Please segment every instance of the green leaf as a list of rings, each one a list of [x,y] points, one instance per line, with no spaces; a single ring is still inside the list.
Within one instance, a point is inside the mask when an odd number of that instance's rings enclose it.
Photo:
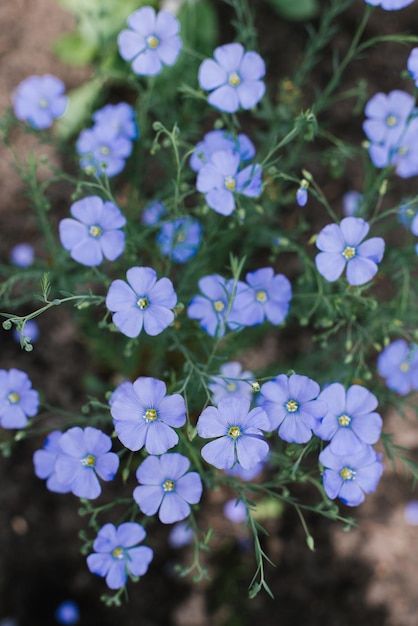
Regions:
[[[320,7],[318,0],[269,0],[270,3],[279,14],[286,19],[296,21],[305,21],[310,20],[318,15]]]
[[[67,94],[69,98],[69,105],[66,112],[63,117],[57,120],[55,127],[56,134],[62,139],[66,140],[77,132],[90,120],[91,114],[94,104],[98,97],[103,85],[103,80],[100,78],[94,78],[83,85],[71,91]]]
[[[185,46],[194,49],[203,54],[211,56],[213,49],[216,45],[219,32],[217,16],[216,12],[212,3],[205,0],[200,0],[200,2],[188,2],[184,4],[179,12],[178,17],[181,27],[181,35],[184,41]]]
[[[77,32],[66,34],[56,39],[53,45],[53,51],[62,61],[69,65],[78,66],[82,66],[86,65],[92,61],[97,51],[97,47],[89,43]]]

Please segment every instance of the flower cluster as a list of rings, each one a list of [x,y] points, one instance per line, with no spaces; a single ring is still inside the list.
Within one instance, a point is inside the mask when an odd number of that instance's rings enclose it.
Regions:
[[[377,368],[379,373],[385,380],[387,387],[401,395],[405,395],[414,390],[418,390],[418,346],[415,344],[408,344],[404,339],[399,339],[389,344],[379,355],[377,363]]]
[[[98,429],[91,427],[81,428],[76,426],[63,433],[54,430],[46,439],[43,449],[35,452],[34,457],[35,472],[38,477],[47,480],[47,487],[52,491],[63,493],[71,492],[78,497],[88,499],[96,499],[101,493],[101,487],[98,477],[105,481],[109,481],[113,479],[119,467],[119,459],[118,455],[110,451],[112,445],[111,438]]]
[[[27,78],[20,83],[13,94],[13,105],[15,114],[18,119],[26,122],[37,130],[50,128],[54,120],[62,116],[65,112],[68,105],[68,98],[64,95],[65,89],[65,85],[61,80],[54,76],[48,74],[41,76],[34,75]]]
[[[379,168],[394,166],[397,174],[404,179],[418,174],[418,120],[415,116],[415,99],[409,94],[399,90],[394,90],[387,95],[380,93],[375,94],[368,102],[365,109],[366,120],[363,125],[364,131],[370,142],[369,148],[369,155],[374,165]]]
[[[80,157],[80,167],[87,172],[97,176],[104,175],[110,178],[120,173],[125,168],[125,161],[130,155],[132,151],[132,141],[138,137],[138,133],[134,111],[130,105],[122,102],[116,105],[107,105],[103,109],[96,111],[93,116],[94,124],[92,128],[82,130],[76,142],[76,150]]]

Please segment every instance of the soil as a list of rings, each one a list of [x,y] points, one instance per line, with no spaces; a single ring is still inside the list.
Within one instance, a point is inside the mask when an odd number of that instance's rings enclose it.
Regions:
[[[30,458],[43,439],[18,442],[10,459],[0,459],[0,626],[52,626],[58,623],[53,615],[61,601],[71,598],[80,606],[80,626],[110,626],[120,622],[127,626],[242,626],[263,623],[277,623],[281,626],[415,626],[418,622],[418,595],[416,591],[416,570],[418,562],[418,527],[408,524],[403,516],[406,503],[417,496],[399,468],[397,472],[388,462],[379,488],[355,511],[342,507],[343,515],[355,515],[358,526],[346,533],[341,526],[317,516],[307,516],[307,523],[316,543],[314,553],[307,548],[303,529],[293,509],[267,521],[266,550],[277,567],[267,567],[266,576],[275,600],[263,592],[249,602],[247,589],[255,566],[245,529],[226,521],[221,511],[228,494],[217,492],[206,495],[201,514],[203,525],[210,522],[216,533],[213,550],[204,558],[211,579],[195,584],[178,576],[173,565],[178,561],[188,565],[194,558],[190,546],[180,551],[167,547],[168,528],[153,528],[149,538],[156,555],[147,575],[137,585],[129,585],[129,601],[120,608],[106,608],[99,597],[106,591],[103,580],[90,575],[80,551],[78,504],[72,495],[52,495],[34,475]],[[4,0],[0,5],[0,111],[9,106],[9,94],[22,79],[31,74],[52,73],[62,78],[70,88],[80,84],[90,73],[89,68],[70,68],[59,62],[50,49],[57,35],[73,30],[73,18],[52,0]],[[85,401],[85,389],[92,363],[68,311],[49,311],[47,318],[39,321],[42,339],[32,353],[24,353],[6,331],[0,331],[0,368],[18,367],[28,372],[36,389],[42,389],[48,404],[76,411]],[[19,179],[10,166],[6,152],[0,146],[0,175],[2,183],[2,200],[0,208],[0,256],[5,259],[12,244],[28,240],[39,246]],[[297,63],[306,32],[304,26],[278,20],[266,2],[255,2],[262,52],[278,60],[274,73],[286,76]],[[368,80],[367,94],[408,86],[399,76],[399,68],[405,66],[408,50],[397,44],[382,44],[363,61],[356,62],[346,75],[347,88],[361,76]],[[377,9],[366,32],[368,36],[401,31],[417,32],[418,9],[415,5],[402,11],[389,13]],[[397,444],[411,447],[413,457],[418,461],[418,433],[413,410],[402,417],[387,407],[384,432],[393,433]],[[342,193],[358,185],[360,175],[354,163],[343,181],[331,181],[324,190],[330,201],[340,207]],[[356,0],[345,16],[334,50],[346,50],[350,35],[364,8],[362,0]],[[347,123],[348,108],[342,105],[333,110],[335,132],[362,140],[361,119],[353,130]],[[313,72],[311,90],[320,90],[327,80],[329,66],[326,62]],[[17,137],[15,149],[20,155],[37,146],[32,136]],[[261,363],[265,357],[275,359],[271,344],[251,357]],[[68,204],[67,189],[55,190],[54,205]],[[219,2],[223,25],[228,23],[229,8]],[[308,491],[300,497],[310,499]]]

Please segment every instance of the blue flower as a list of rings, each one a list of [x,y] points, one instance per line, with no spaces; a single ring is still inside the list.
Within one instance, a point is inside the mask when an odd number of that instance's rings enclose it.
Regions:
[[[223,508],[223,512],[226,518],[230,521],[234,523],[242,523],[247,517],[247,508],[243,502],[233,498],[226,502]]]
[[[362,194],[354,190],[350,190],[344,194],[342,198],[343,212],[344,216],[349,217],[356,217],[361,209],[361,205],[363,198]]]
[[[59,430],[55,430],[48,435],[45,441],[42,449],[35,451],[33,458],[35,473],[38,478],[47,479],[46,485],[49,491],[60,493],[67,493],[71,491],[71,486],[68,484],[63,484],[58,481],[55,470],[55,464],[58,457],[62,452],[59,442],[63,433]]]
[[[302,186],[300,187],[299,187],[296,193],[296,203],[301,207],[307,206],[306,205],[308,201],[308,190],[306,187]]]
[[[363,446],[357,454],[334,455],[328,446],[319,454],[319,461],[325,468],[323,475],[323,483],[326,494],[331,499],[339,498],[345,504],[349,506],[357,506],[363,502],[366,494],[374,492],[383,471],[383,465],[380,461],[380,457],[371,446]]]
[[[253,51],[246,52],[240,43],[230,43],[214,49],[214,59],[205,59],[199,68],[198,77],[200,88],[211,92],[208,97],[208,103],[218,109],[228,113],[235,113],[240,107],[247,110],[253,108],[261,99],[265,92],[265,83],[261,80],[265,74],[265,64],[259,54]]]
[[[13,95],[13,101],[14,111],[17,118],[28,123],[36,129],[45,129],[51,127],[55,119],[60,117],[64,114],[68,104],[68,98],[64,96],[65,86],[63,82],[54,76],[47,74],[42,76],[31,76],[21,82],[18,86]]]
[[[193,171],[198,172],[204,164],[208,163],[215,152],[222,151],[232,151],[240,155],[240,162],[246,162],[251,160],[255,155],[255,148],[252,142],[246,135],[241,133],[235,137],[231,134],[225,131],[219,130],[214,130],[206,134],[203,140],[197,144],[193,153],[190,159],[190,166]]]
[[[272,324],[277,325],[283,322],[287,315],[289,308],[289,304],[292,297],[292,290],[290,282],[284,275],[278,274],[274,274],[274,270],[270,267],[266,267],[246,274],[246,288],[242,288],[237,294],[231,314],[229,319],[240,325],[247,326],[252,326],[262,324],[266,319]]]
[[[407,62],[407,69],[415,83],[418,88],[418,48],[413,48],[410,53]]]
[[[174,261],[178,263],[185,263],[196,255],[200,244],[202,229],[200,223],[196,220],[190,217],[186,217],[163,223],[161,229],[157,236],[157,242],[160,247],[162,254],[169,256]]]
[[[77,426],[68,430],[59,438],[58,443],[61,450],[57,457],[55,464],[55,472],[58,482],[69,487],[73,494],[81,498],[94,499],[101,494],[101,486],[97,476],[108,482],[113,479],[119,467],[119,458],[117,454],[109,451],[112,445],[111,438],[98,429],[91,427],[81,428]]]
[[[363,124],[363,129],[368,139],[374,143],[389,143],[394,144],[400,139],[405,130],[406,124],[413,110],[415,103],[414,98],[409,94],[400,90],[393,90],[388,95],[379,92],[372,97],[365,106],[365,114],[368,119]]]
[[[69,210],[75,219],[65,218],[59,223],[59,235],[63,247],[71,253],[71,257],[77,262],[87,266],[96,266],[103,262],[103,258],[113,261],[121,255],[125,246],[125,235],[120,229],[126,224],[126,220],[118,207],[109,201],[104,202],[99,196],[89,196],[74,203]]]
[[[219,469],[229,469],[238,463],[245,469],[252,469],[269,454],[269,446],[262,436],[262,432],[271,430],[269,420],[265,411],[259,407],[249,410],[250,406],[249,400],[239,397],[222,399],[219,403],[218,408],[208,406],[201,414],[197,423],[197,432],[201,438],[216,438],[203,447],[201,453],[205,460]]]
[[[227,362],[220,368],[220,376],[212,376],[208,388],[212,395],[213,404],[217,404],[223,399],[236,396],[243,397],[251,401],[252,397],[252,388],[250,383],[254,380],[254,374],[250,371],[243,371],[242,366],[239,362]]]
[[[229,317],[232,306],[234,283],[232,279],[228,281],[220,275],[215,274],[201,278],[198,283],[199,288],[203,295],[198,295],[193,298],[190,303],[187,310],[188,318],[200,320],[200,325],[209,335],[214,336],[222,337],[225,332],[227,324],[235,330],[241,327],[234,323],[229,323]],[[247,288],[244,282],[238,281],[235,290],[237,295],[242,290]]]
[[[221,215],[230,215],[235,207],[235,201],[234,194],[240,194],[251,198],[260,196],[262,192],[262,167],[258,164],[252,164],[239,171],[240,163],[240,155],[230,150],[225,151],[221,150],[212,154],[209,162],[205,164],[199,169],[196,184],[197,190],[205,194],[207,205]]]
[[[10,254],[10,261],[18,267],[23,268],[27,268],[31,266],[34,262],[35,254],[33,246],[29,244],[25,243],[21,243],[16,245],[11,249]]]
[[[418,500],[412,500],[405,505],[404,514],[404,519],[406,523],[411,525],[418,526]]]
[[[194,535],[193,529],[189,526],[188,522],[179,522],[173,526],[168,537],[168,542],[171,548],[181,548],[191,543],[193,539]]]
[[[418,174],[418,118],[413,118],[408,124],[401,137],[395,141],[389,141],[379,144],[372,143],[368,149],[370,158],[376,167],[381,168],[390,166],[394,167],[397,175],[403,178],[408,178]]]
[[[111,589],[118,589],[125,586],[128,575],[141,576],[145,574],[153,557],[153,550],[147,546],[137,546],[147,536],[143,526],[133,522],[128,522],[116,527],[110,523],[106,524],[100,529],[93,545],[95,552],[87,556],[87,566],[92,573],[105,577],[107,586]]]
[[[32,417],[36,415],[39,405],[39,395],[37,391],[32,389],[32,384],[26,373],[17,369],[13,368],[8,371],[1,369],[0,372],[0,427],[10,429],[19,429],[24,427],[28,421],[28,417]]]
[[[166,386],[163,381],[149,377],[139,377],[134,383],[124,382],[112,394],[110,405],[115,428],[118,437],[125,447],[136,452],[144,446],[149,454],[162,454],[178,443],[178,437],[173,428],[179,428],[185,424],[186,418],[186,409],[183,397],[179,394],[166,395]]]
[[[167,210],[166,206],[162,202],[158,201],[154,201],[146,206],[142,213],[141,218],[142,223],[149,226],[153,226],[159,223],[162,217],[166,214]]]
[[[79,621],[80,617],[80,612],[78,606],[74,601],[70,600],[65,600],[58,606],[55,612],[55,618],[58,623],[65,625],[70,625],[75,624]]]
[[[20,331],[15,328],[13,330],[13,337],[16,342],[21,343],[22,333],[25,340],[30,342],[35,343],[39,337],[40,330],[38,326],[34,320],[29,320],[25,323],[23,331]]]
[[[138,130],[136,122],[134,109],[129,104],[122,102],[114,105],[109,104],[94,113],[92,118],[96,125],[109,126],[117,136],[124,137],[129,140],[135,140],[138,136]]]
[[[404,8],[410,5],[415,0],[365,0],[366,3],[373,6],[379,6],[383,9],[388,11],[397,10]]]
[[[118,36],[118,46],[121,57],[126,61],[132,61],[132,71],[139,75],[155,75],[160,73],[164,65],[170,66],[174,65],[182,48],[182,41],[179,35],[180,23],[174,15],[164,10],[157,13],[153,7],[148,6],[140,9],[131,14],[127,21],[129,29],[123,30]]]
[[[315,264],[320,274],[329,282],[334,282],[339,278],[347,265],[347,280],[350,285],[363,285],[372,279],[378,271],[378,263],[382,260],[385,246],[383,238],[375,237],[362,242],[369,232],[370,225],[362,218],[346,217],[339,224],[331,224],[324,227],[319,234],[316,243],[321,252],[315,257]]]
[[[102,124],[97,124],[91,128],[82,130],[76,142],[76,147],[77,153],[81,156],[80,161],[80,166],[88,172],[93,171],[97,176],[105,174],[110,178],[121,172],[125,166],[125,159],[132,153],[132,142],[124,136],[117,133],[110,125]]]
[[[161,522],[165,524],[169,524],[180,521],[189,516],[191,510],[190,505],[196,504],[200,501],[202,493],[202,482],[197,472],[188,472],[190,461],[182,455],[177,453],[167,453],[160,457],[152,456],[147,457],[138,468],[136,475],[140,485],[134,489],[133,496],[142,512],[149,516],[157,513]]]
[[[126,273],[128,283],[119,279],[111,283],[106,299],[106,307],[113,312],[113,322],[122,333],[131,338],[137,337],[141,332],[143,327],[147,334],[154,336],[164,331],[174,320],[173,308],[177,302],[177,297],[171,281],[167,278],[157,279],[157,275],[154,269],[147,267],[132,267]]]
[[[294,374],[289,377],[283,374],[262,385],[258,402],[267,414],[270,421],[270,430],[278,429],[278,436],[285,441],[293,443],[305,443],[310,440],[314,431],[319,424],[319,420],[324,416],[327,410],[326,404],[317,398],[321,388],[316,382],[305,376]]]
[[[418,212],[414,217],[411,223],[411,227],[410,227],[412,235],[418,236]],[[418,244],[417,244],[415,249],[417,254],[418,254]]]
[[[353,385],[346,391],[341,383],[333,383],[326,387],[319,396],[319,400],[325,402],[328,409],[319,427],[315,429],[315,434],[323,440],[331,441],[329,448],[332,453],[340,455],[356,454],[361,451],[365,444],[373,444],[377,442],[380,436],[382,428],[382,418],[375,410],[378,404],[377,398],[371,392],[359,385]]]
[[[408,199],[404,199],[398,209],[398,220],[400,224],[409,229],[410,229],[415,218],[418,213],[418,210],[416,202],[413,198]],[[417,225],[418,228],[418,222]]]
[[[415,344],[409,345],[402,338],[389,344],[379,355],[377,362],[377,368],[380,375],[385,378],[386,386],[401,395],[405,395],[414,390],[418,390],[418,348]]]

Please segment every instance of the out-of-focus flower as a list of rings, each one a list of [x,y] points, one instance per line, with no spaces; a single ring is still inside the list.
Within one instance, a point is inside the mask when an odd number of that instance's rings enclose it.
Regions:
[[[247,510],[245,504],[241,501],[234,499],[232,499],[227,501],[223,508],[224,516],[230,521],[234,523],[242,523],[246,519],[247,515]]]
[[[416,86],[418,87],[418,47],[412,49],[409,55],[407,62],[407,68],[411,76],[414,81]]]
[[[365,0],[366,3],[373,6],[379,6],[383,9],[388,11],[397,10],[404,8],[410,5],[415,0]]]
[[[205,59],[199,68],[198,77],[200,88],[211,92],[208,97],[208,103],[218,109],[228,113],[235,113],[239,108],[251,109],[260,101],[265,92],[265,83],[261,80],[265,74],[265,63],[258,53],[251,51],[246,52],[242,45],[238,43],[231,43],[216,48],[214,52],[214,59]]]
[[[10,254],[10,260],[15,266],[23,268],[27,268],[31,266],[34,262],[35,254],[33,246],[29,244],[25,243],[21,243],[16,245],[11,249]]]
[[[342,220],[340,224],[329,224],[322,229],[317,238],[316,244],[321,252],[315,257],[315,263],[319,272],[327,281],[332,282],[336,281],[347,267],[347,279],[350,285],[363,285],[372,279],[378,271],[378,264],[383,258],[385,244],[382,238],[376,237],[363,241],[370,229],[369,224],[361,218],[347,217]]]
[[[399,339],[389,344],[379,355],[377,362],[377,368],[380,375],[385,378],[386,386],[401,395],[405,395],[414,390],[418,390],[418,346],[414,344],[410,345],[403,339]]]
[[[137,523],[127,522],[117,527],[109,523],[104,525],[100,530],[93,544],[94,553],[87,556],[87,566],[92,573],[105,577],[107,586],[111,589],[119,589],[125,585],[129,574],[133,576],[141,576],[145,574],[153,557],[153,550],[147,546],[137,546],[142,542],[146,535],[144,528]]]
[[[224,151],[231,151],[239,154],[241,162],[246,162],[254,158],[256,152],[253,143],[246,135],[241,133],[235,137],[229,133],[221,130],[213,130],[206,134],[203,140],[197,144],[193,153],[190,159],[190,166],[193,171],[198,172],[204,164],[208,163],[215,152]]]
[[[356,217],[358,214],[363,195],[355,190],[352,190],[345,193],[342,198],[343,212],[344,216],[349,217]]]
[[[239,396],[251,400],[252,398],[252,388],[250,382],[254,380],[254,374],[249,371],[243,371],[242,366],[239,362],[234,361],[223,364],[220,370],[220,376],[212,376],[208,385],[208,389],[210,390],[214,404],[218,404],[222,400],[229,397]]]
[[[82,130],[76,142],[76,148],[77,152],[80,156],[80,166],[87,171],[91,171],[98,175],[106,174],[107,177],[113,177],[122,171],[125,166],[125,159],[132,153],[132,142],[124,136],[117,134],[113,128],[109,125],[101,124],[97,124],[91,128]]]
[[[131,338],[136,337],[140,334],[143,327],[147,334],[154,336],[162,332],[174,321],[174,314],[172,310],[178,301],[171,281],[167,278],[157,279],[157,275],[154,269],[147,267],[132,267],[127,272],[127,282],[119,279],[111,283],[106,299],[106,307],[113,312],[113,322],[122,333]]]
[[[93,115],[93,120],[96,125],[104,125],[112,128],[116,135],[132,140],[138,138],[138,130],[136,122],[134,109],[128,104],[124,102],[121,102],[117,104],[109,104],[98,110]]]
[[[407,524],[418,526],[418,500],[413,500],[408,502],[404,510],[404,518]]]
[[[187,521],[185,522],[182,521],[175,524],[172,529],[168,537],[168,541],[169,545],[173,548],[181,548],[191,543],[193,539],[194,533],[192,528],[188,525]]]
[[[78,606],[74,601],[70,600],[65,600],[58,606],[55,612],[55,618],[58,623],[69,626],[75,624],[79,621],[80,617],[80,612]]]
[[[162,254],[168,256],[174,261],[178,263],[185,263],[196,255],[200,244],[202,229],[200,223],[196,220],[190,217],[186,217],[163,223],[161,229],[157,236],[157,242],[160,247]]]
[[[28,421],[28,417],[32,417],[36,415],[39,405],[39,395],[37,391],[32,388],[32,384],[27,374],[20,370],[13,368],[9,370],[0,370],[0,427],[10,429],[19,429],[24,427]]]
[[[28,123],[36,129],[45,129],[51,127],[54,120],[60,117],[64,114],[68,104],[68,98],[64,96],[65,86],[63,82],[54,76],[47,74],[42,76],[31,76],[22,81],[18,86],[13,95],[13,101],[14,111],[17,118]]]
[[[59,235],[63,247],[71,253],[71,257],[77,262],[87,266],[96,266],[103,262],[103,258],[113,261],[121,255],[125,246],[125,235],[121,229],[127,222],[117,206],[108,201],[104,202],[99,196],[90,196],[76,202],[71,206],[70,211],[74,219],[68,218],[61,220],[59,227]]]
[[[154,201],[146,206],[142,213],[141,218],[142,223],[149,226],[153,226],[159,223],[162,217],[166,214],[167,210],[166,206],[162,202],[158,201]]]
[[[29,320],[25,323],[23,331],[20,331],[15,328],[13,330],[13,337],[16,342],[20,343],[21,339],[22,333],[25,338],[32,343],[36,342],[39,336],[40,331],[38,326],[34,320]]]
[[[167,11],[162,10],[157,13],[153,7],[147,6],[132,13],[127,21],[129,28],[122,31],[118,36],[118,45],[120,54],[123,59],[131,62],[133,72],[139,75],[155,75],[160,73],[164,65],[170,66],[174,65],[182,48],[182,40],[178,34],[180,30],[180,24],[176,17]]]

